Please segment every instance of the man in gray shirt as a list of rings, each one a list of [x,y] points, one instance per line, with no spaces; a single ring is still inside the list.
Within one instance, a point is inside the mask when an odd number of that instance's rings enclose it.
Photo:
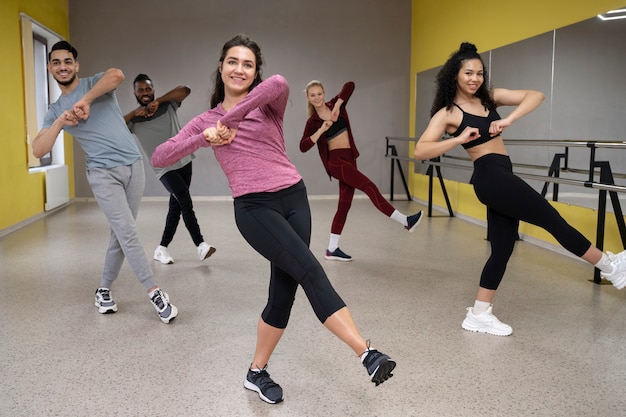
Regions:
[[[95,295],[95,304],[101,314],[117,312],[117,306],[110,295],[110,287],[117,278],[125,257],[140,282],[144,287],[162,322],[168,323],[177,316],[178,309],[170,303],[168,295],[157,286],[152,270],[139,238],[135,221],[145,185],[145,174],[140,151],[126,126],[114,92],[124,79],[123,71],[113,68],[86,78],[78,78],[79,66],[76,49],[66,41],[61,41],[53,45],[48,56],[48,70],[57,82],[62,93],[58,100],[51,105],[44,119],[42,128],[32,143],[34,156],[40,158],[51,150],[61,130],[68,132],[78,141],[86,156],[87,178],[96,199],[108,220],[111,229],[110,240],[106,253],[101,280]]]
[[[177,115],[177,111],[183,100],[191,93],[188,86],[179,86],[155,100],[155,91],[152,80],[145,74],[139,74],[135,79],[133,84],[135,97],[139,105],[136,109],[127,113],[124,118],[131,132],[135,134],[149,159],[157,146],[177,134],[181,128]],[[172,165],[165,168],[153,168],[156,175],[170,194],[168,212],[166,218],[165,226],[160,243],[154,251],[154,259],[164,264],[172,264],[174,260],[166,249],[173,239],[179,223],[181,214],[185,225],[196,247],[197,255],[201,261],[212,255],[216,251],[215,247],[205,242],[195,214],[189,189],[192,176],[192,160],[196,156],[192,154],[183,158]]]

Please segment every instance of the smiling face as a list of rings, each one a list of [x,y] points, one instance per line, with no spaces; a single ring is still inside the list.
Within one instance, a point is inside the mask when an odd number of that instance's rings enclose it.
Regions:
[[[481,60],[477,59],[468,59],[463,62],[457,76],[457,91],[469,95],[475,95],[484,82],[484,69]]]
[[[60,49],[51,52],[48,66],[48,70],[59,84],[63,86],[67,86],[73,83],[76,79],[79,68],[79,63],[74,58],[71,52],[67,50]]]
[[[226,54],[224,59],[220,64],[220,68],[221,78],[224,84],[224,89],[226,96],[238,96],[243,94],[247,94],[257,74],[256,63],[256,59],[253,51],[246,47],[242,46],[236,46],[229,49]]]
[[[154,89],[151,81],[147,80],[137,81],[134,86],[134,93],[138,103],[141,105],[145,106],[153,101],[154,101]]]
[[[319,85],[313,85],[307,89],[307,99],[310,104],[315,108],[319,108],[325,104],[325,93],[323,88]]]

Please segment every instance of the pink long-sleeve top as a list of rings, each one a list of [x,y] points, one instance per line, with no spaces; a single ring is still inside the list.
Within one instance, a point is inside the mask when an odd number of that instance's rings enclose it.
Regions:
[[[216,127],[218,120],[227,127],[238,130],[234,140],[227,145],[213,147],[214,154],[228,180],[233,198],[252,193],[279,191],[295,184],[302,179],[299,173],[287,156],[283,132],[283,120],[290,89],[285,78],[280,75],[274,75],[259,84],[241,101],[227,112],[221,104],[197,116],[184,126],[178,134],[157,147],[152,156],[152,164],[156,167],[165,167],[203,147],[211,146],[203,134],[205,128]]]

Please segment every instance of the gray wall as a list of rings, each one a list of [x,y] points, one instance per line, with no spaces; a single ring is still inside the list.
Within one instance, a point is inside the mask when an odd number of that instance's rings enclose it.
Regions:
[[[507,146],[514,163],[549,166],[555,153],[564,153],[564,147],[551,147],[532,145],[533,140],[625,141],[624,126],[626,111],[623,82],[626,57],[623,41],[626,36],[626,20],[604,22],[595,18],[481,54],[489,70],[491,86],[515,89],[536,89],[545,93],[546,99],[537,110],[512,125],[505,133],[505,139],[529,139],[529,146]],[[416,128],[418,137],[427,125],[434,92],[434,80],[439,68],[416,74],[417,84]],[[597,204],[597,190],[561,185],[559,201],[595,208]],[[617,174],[616,183],[623,186],[626,182],[623,175],[626,171],[626,149],[619,150],[597,149],[596,160],[609,161],[613,172]],[[588,169],[590,152],[588,148],[569,148],[569,168]],[[443,167],[444,177],[468,183],[471,171]],[[587,175],[568,172],[560,176],[579,180],[587,180]],[[518,168],[516,172],[526,172],[538,175],[547,175],[547,170],[540,172],[532,169]],[[459,146],[447,154],[454,156],[467,156]],[[513,109],[504,107],[498,111],[504,117]],[[529,181],[539,191],[544,183]],[[425,172],[427,166],[416,164],[418,172]],[[620,193],[620,200],[626,201],[626,194]]]
[[[345,81],[354,80],[356,89],[348,108],[355,136],[361,155],[358,161],[360,168],[385,192],[389,191],[389,163],[384,158],[386,136],[408,136],[411,0],[374,0],[364,3],[358,0],[320,0],[313,2],[286,0],[266,0],[262,1],[170,0],[70,0],[70,41],[78,48],[81,76],[88,76],[111,67],[121,68],[128,77],[116,91],[123,113],[135,108],[136,102],[132,93],[132,79],[140,72],[148,73],[154,81],[157,96],[182,83],[190,86],[192,92],[178,112],[182,125],[208,108],[209,95],[212,90],[212,78],[223,43],[239,32],[244,32],[260,44],[265,61],[264,77],[280,72],[290,82],[291,94],[285,117],[285,136],[288,154],[303,176],[311,195],[334,195],[337,191],[337,181],[329,182],[315,148],[303,155],[298,146],[307,116],[303,88],[309,80],[318,79],[324,83],[327,95],[331,97],[339,91]],[[231,191],[210,149],[202,149],[197,154],[191,191],[194,196],[229,196]],[[92,195],[84,174],[84,153],[75,145],[76,197],[88,197]],[[166,196],[167,192],[148,168],[145,196]]]

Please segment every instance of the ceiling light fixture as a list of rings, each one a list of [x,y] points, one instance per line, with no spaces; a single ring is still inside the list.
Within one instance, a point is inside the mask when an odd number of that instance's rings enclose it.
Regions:
[[[626,9],[617,9],[615,10],[611,10],[603,14],[598,14],[597,17],[604,21],[622,19],[626,19]]]

